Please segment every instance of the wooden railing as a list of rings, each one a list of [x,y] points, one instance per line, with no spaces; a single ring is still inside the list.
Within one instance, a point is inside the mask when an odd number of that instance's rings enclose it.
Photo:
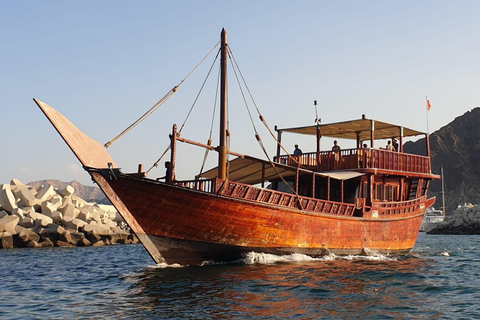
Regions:
[[[174,181],[173,184],[179,186],[200,191],[208,192],[212,193],[216,192],[217,188],[216,183],[218,179],[213,178],[213,179],[191,180]]]
[[[378,210],[381,215],[390,215],[410,213],[410,212],[419,211],[419,207],[421,203],[425,203],[426,198],[424,195],[423,197],[413,200],[394,202],[375,202],[371,209]]]
[[[227,197],[280,206],[290,208],[300,209],[308,211],[346,216],[353,216],[356,205],[306,197],[287,193],[269,189],[262,188],[236,182],[217,179],[213,179],[180,181],[174,181],[175,185],[187,188],[221,195]],[[380,215],[399,215],[418,211],[421,204],[425,202],[425,195],[419,199],[395,202],[374,202],[371,210],[377,210]],[[362,207],[364,203],[359,203],[358,206]]]
[[[431,165],[429,157],[379,149],[355,149],[344,149],[337,153],[330,151],[322,151],[318,153],[318,162],[317,160],[317,152],[305,153],[299,156],[293,156],[283,155],[274,159],[278,163],[301,167],[307,169],[317,171],[328,171],[363,168],[380,169],[428,174],[431,173]]]
[[[176,181],[172,184],[191,189],[212,193],[216,193],[223,196],[274,205],[305,210],[310,211],[348,216],[352,216],[355,209],[355,205],[300,196],[269,189],[262,188],[231,181],[227,181],[215,179],[198,180]]]

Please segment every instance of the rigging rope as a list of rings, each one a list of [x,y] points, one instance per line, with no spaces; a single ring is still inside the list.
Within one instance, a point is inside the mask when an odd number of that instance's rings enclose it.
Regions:
[[[245,106],[249,115],[251,123],[255,132],[255,136],[260,146],[268,160],[270,164],[280,178],[290,190],[294,193],[297,198],[298,203],[300,208],[303,210],[303,206],[302,205],[298,194],[283,177],[276,167],[274,163],[271,159],[265,147],[257,130],[247,103],[242,86],[237,74],[237,69],[241,76],[241,72],[236,62],[231,64],[237,67],[232,68],[234,72],[240,91],[244,101]],[[260,112],[249,90],[244,78],[242,77],[243,83],[247,89],[254,104],[257,110],[260,115],[260,119],[262,119]],[[235,60],[232,53],[229,47],[229,57],[231,61]],[[261,121],[266,125],[269,130],[268,124],[267,126],[265,121]],[[270,133],[274,136],[272,132]]]
[[[180,137],[180,135],[196,104],[201,93],[202,92],[207,80],[218,58],[220,51],[218,51],[216,56],[211,66],[203,83],[191,107],[189,111],[180,128],[177,133]],[[162,155],[152,166],[147,172],[147,173],[151,171],[154,167],[158,167],[158,164],[168,151],[170,149],[170,145]]]
[[[280,142],[275,135],[267,123],[265,119],[262,115],[257,105],[249,88],[239,67],[231,50],[229,50],[230,53],[233,59],[233,61],[238,71],[248,93],[256,109],[260,119],[273,138],[276,142],[279,147],[286,153],[289,158],[289,160],[298,164],[298,161],[296,157],[292,157],[290,154]]]
[[[153,113],[156,110],[174,94],[188,77],[195,71],[219,44],[221,42],[218,42],[200,62],[193,69],[178,85],[174,87],[161,99],[151,108],[137,120],[132,124],[113,139],[104,144],[107,149],[111,144],[124,135]]]
[[[209,137],[207,145],[211,146],[212,142],[213,129],[215,116],[217,104],[219,85],[221,73],[220,67],[218,72],[216,90],[215,96],[214,107],[212,114],[212,118],[210,130]],[[204,166],[205,166],[210,149],[206,149],[205,152],[204,157],[200,171],[198,176],[200,176],[203,172]]]

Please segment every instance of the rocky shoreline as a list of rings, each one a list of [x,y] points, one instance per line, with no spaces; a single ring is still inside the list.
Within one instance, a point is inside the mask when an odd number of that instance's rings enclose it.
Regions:
[[[87,202],[74,194],[74,188],[69,184],[64,189],[55,188],[49,184],[41,186],[37,189],[31,186],[23,184],[17,179],[13,179],[9,184],[0,184],[0,248],[6,249],[27,247],[32,248],[50,247],[97,246],[138,243],[138,239],[131,231],[113,206]]]
[[[470,204],[459,207],[450,215],[446,215],[444,222],[439,222],[437,226],[433,229],[426,233],[431,234],[444,234],[467,235],[475,235],[480,234],[480,205],[475,205]]]

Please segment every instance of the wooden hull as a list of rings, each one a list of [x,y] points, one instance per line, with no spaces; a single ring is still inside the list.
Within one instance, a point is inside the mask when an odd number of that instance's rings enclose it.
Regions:
[[[316,256],[334,253],[338,255],[361,254],[368,250],[372,250],[385,254],[402,254],[408,252],[415,244],[426,207],[425,203],[417,205],[418,210],[388,218],[375,218],[370,219],[309,212],[225,197],[162,183],[147,179],[124,176],[109,180],[101,178],[99,173],[93,171],[92,176],[102,189],[110,189],[125,205],[168,263],[197,264],[207,260],[228,261],[239,259],[243,253],[251,251],[279,254],[301,253]]]

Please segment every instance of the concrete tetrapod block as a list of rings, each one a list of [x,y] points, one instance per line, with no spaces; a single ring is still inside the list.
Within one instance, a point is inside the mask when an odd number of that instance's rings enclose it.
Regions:
[[[59,235],[58,241],[60,241],[73,245],[75,245],[80,241],[85,238],[85,235],[83,233],[77,232],[70,232],[69,230],[65,230],[64,232]]]
[[[80,208],[84,206],[87,202],[81,198],[75,195],[72,195],[72,202],[75,206],[76,208]]]
[[[16,234],[15,229],[15,228],[20,220],[18,216],[6,216],[0,219],[0,232],[4,232],[4,231],[8,232],[12,234]]]
[[[78,231],[80,227],[81,229],[86,223],[86,222],[76,218],[72,219],[63,217],[65,218],[61,221],[61,223],[66,229],[71,230]]]
[[[60,207],[58,211],[62,212],[63,214],[64,219],[70,218],[71,219],[77,218],[78,214],[80,213],[73,203],[68,203],[66,206]]]
[[[116,211],[111,212],[113,211],[109,212],[109,218],[113,221],[120,222],[125,220],[121,217],[121,215]]]
[[[58,210],[58,209],[63,203],[63,198],[59,195],[57,194],[53,196],[52,197],[50,200],[47,200],[51,203],[54,210]]]
[[[107,225],[113,232],[117,227],[117,223],[107,218],[105,218],[102,220],[102,224]]]
[[[0,213],[0,219],[4,217],[9,215],[10,214],[6,211],[5,210],[1,210]]]
[[[60,234],[61,234],[66,231],[63,227],[55,224],[52,224],[44,228],[39,231],[39,235],[40,235],[42,239],[50,239],[54,244],[58,241]]]
[[[61,241],[63,240],[58,240],[57,242],[57,246],[60,247],[73,247],[76,245],[67,242]]]
[[[10,185],[15,186],[25,185],[21,182],[21,181],[15,178],[11,180]]]
[[[107,211],[106,211],[99,206],[98,204],[94,204],[93,206],[94,210],[95,213],[96,211],[99,215],[101,219],[105,218],[105,217],[107,213]]]
[[[28,242],[27,241],[26,247],[31,248],[41,248],[41,245],[36,241],[32,240]]]
[[[40,244],[39,242],[39,246],[42,247],[54,247],[54,243],[48,238],[45,238]]]
[[[10,185],[6,184],[2,184],[0,187],[0,206],[8,212],[12,212],[14,210],[13,209],[17,208],[16,200],[11,190]]]
[[[92,220],[92,215],[88,208],[84,206],[84,207],[81,208],[79,214],[78,213],[78,218],[82,220],[87,222],[91,220]]]
[[[60,189],[56,192],[63,197],[70,197],[75,191],[75,190],[71,185],[67,185],[65,189]]]
[[[56,209],[53,204],[48,201],[43,201],[41,204],[41,213],[47,216],[51,217],[52,214]]]
[[[25,216],[23,209],[20,208],[16,208],[12,210],[12,215],[18,216],[20,220],[24,218]]]
[[[25,217],[31,217],[32,212],[35,212],[35,210],[33,206],[28,206],[30,207],[22,207],[23,213]]]
[[[88,233],[89,232],[94,232],[101,236],[107,236],[111,234],[113,234],[112,233],[109,227],[104,225],[87,224],[83,226],[83,231]]]
[[[93,244],[85,238],[77,242],[77,246],[90,246]]]
[[[76,245],[79,241],[83,241],[86,238],[84,233],[82,232],[70,232],[72,239],[72,240]]]
[[[31,213],[31,218],[33,218],[35,222],[35,226],[38,226],[45,227],[53,223],[53,219],[52,218],[40,213],[34,212],[35,213]]]
[[[1,240],[1,245],[3,249],[13,249],[14,245],[13,237],[11,233],[9,232],[0,232]]]
[[[94,244],[102,240],[102,237],[93,231],[92,231],[85,233],[85,236],[90,242]]]
[[[40,240],[40,236],[36,233],[31,230],[18,225],[15,228],[16,233],[20,236],[19,237],[23,239],[25,243],[29,241],[29,240],[33,240],[37,242]]]
[[[102,241],[98,241],[92,244],[94,245],[91,246],[96,247],[100,247],[105,246],[105,243]]]
[[[63,218],[63,217],[62,213],[58,211],[55,211],[53,212],[51,217],[54,223],[56,224],[60,224]]]
[[[23,227],[26,228],[32,228],[34,225],[34,220],[30,217],[25,217],[19,221],[18,225]]]
[[[39,190],[35,197],[42,202],[48,200],[56,194],[56,193],[53,186],[49,184],[46,184]]]
[[[12,191],[17,199],[19,199],[18,206],[23,207],[30,206],[34,206],[36,203],[36,199],[35,197],[36,191],[33,187],[24,185],[19,185],[14,187],[14,190],[12,187]]]

